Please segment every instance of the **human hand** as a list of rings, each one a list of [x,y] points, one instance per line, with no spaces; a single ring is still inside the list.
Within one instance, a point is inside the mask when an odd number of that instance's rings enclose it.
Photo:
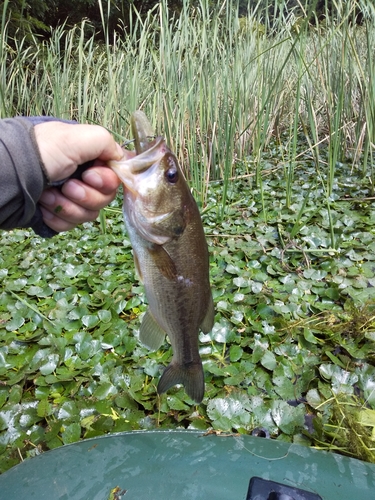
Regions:
[[[60,190],[56,188],[46,189],[39,200],[44,222],[55,231],[59,232],[68,230],[83,222],[95,220],[98,216],[99,210],[110,203],[115,197],[120,181],[111,169],[106,166],[106,161],[121,159],[125,153],[105,128],[95,125],[68,124],[54,121],[39,124],[35,126],[35,135],[43,163],[51,182],[60,180],[69,177],[76,169],[78,165],[95,159],[94,166],[82,173],[82,180],[72,179],[65,182]]]
[[[81,223],[94,220],[98,217],[99,210],[107,205],[115,198],[117,189],[120,182],[118,178],[111,169],[105,166],[98,164],[82,173],[82,180],[74,179],[69,180],[64,183],[61,189],[53,188],[46,189],[39,200],[39,204],[42,212],[44,222],[57,232],[69,230]]]

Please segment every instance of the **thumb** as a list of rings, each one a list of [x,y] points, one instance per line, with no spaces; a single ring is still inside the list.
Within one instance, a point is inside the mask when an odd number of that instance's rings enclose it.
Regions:
[[[50,121],[36,125],[34,128],[35,137],[43,164],[48,175],[51,181],[55,181],[63,179],[70,176],[76,169],[78,165],[91,160],[99,159],[103,161],[115,160],[119,160],[123,155],[121,148],[114,140],[111,134],[104,128],[98,125],[78,124],[70,124],[59,122]]]

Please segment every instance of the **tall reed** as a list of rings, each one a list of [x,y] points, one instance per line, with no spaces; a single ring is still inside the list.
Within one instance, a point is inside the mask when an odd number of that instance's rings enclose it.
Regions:
[[[141,107],[153,122],[158,132],[164,133],[184,166],[186,175],[202,204],[206,204],[208,180],[222,180],[222,190],[219,214],[224,215],[230,179],[236,177],[237,162],[252,156],[257,170],[257,182],[261,184],[262,174],[261,155],[273,139],[286,141],[286,203],[291,204],[296,164],[297,138],[306,136],[314,153],[318,169],[328,168],[321,162],[318,144],[328,144],[329,157],[327,194],[331,193],[337,166],[343,158],[352,155],[353,164],[363,159],[362,174],[372,176],[375,126],[374,30],[375,12],[365,1],[339,2],[338,19],[313,26],[287,12],[282,3],[278,3],[278,17],[272,21],[260,19],[257,10],[241,20],[237,17],[234,1],[222,0],[211,10],[208,0],[200,0],[199,6],[192,9],[186,0],[180,16],[172,17],[163,0],[143,19],[133,7],[128,27],[119,28],[112,37],[106,30],[106,42],[97,43],[86,21],[70,30],[62,26],[54,31],[48,41],[9,39],[7,35],[7,2],[4,3],[0,50],[0,113],[2,117],[18,114],[46,114],[102,124],[115,133],[118,140],[129,136],[128,116],[134,110]],[[358,28],[351,22],[356,5],[365,11],[364,25]],[[105,7],[100,3],[104,20],[106,16]]]

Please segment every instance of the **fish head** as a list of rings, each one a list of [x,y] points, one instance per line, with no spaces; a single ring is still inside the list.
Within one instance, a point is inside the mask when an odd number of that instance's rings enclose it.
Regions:
[[[122,160],[108,162],[109,166],[113,169],[123,183],[124,189],[124,212],[130,223],[143,238],[151,243],[162,245],[173,239],[177,238],[183,233],[187,223],[188,210],[191,194],[175,156],[168,147],[163,137],[158,137],[148,144],[148,148],[136,156],[130,157],[127,153]]]

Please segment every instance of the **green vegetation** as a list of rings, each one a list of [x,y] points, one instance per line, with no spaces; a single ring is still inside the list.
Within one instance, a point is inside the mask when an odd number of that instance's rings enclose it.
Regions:
[[[106,210],[99,221],[44,242],[27,230],[2,233],[0,243],[0,470],[4,470],[21,459],[79,439],[122,430],[177,426],[245,433],[264,426],[274,438],[306,444],[375,462],[375,211],[372,205],[374,195],[375,101],[375,10],[370,2],[336,2],[335,16],[310,26],[309,16],[281,15],[269,23],[256,13],[239,19],[226,0],[213,12],[204,1],[194,8],[184,3],[180,17],[171,19],[164,3],[142,17],[130,10],[128,28],[114,34],[106,28],[104,42],[98,43],[85,22],[71,30],[60,26],[46,39],[13,36],[7,32],[7,14],[3,16],[0,46],[0,116],[47,114],[105,125],[121,140],[129,137],[128,113],[141,107],[177,153],[201,208],[211,255],[211,275],[217,313],[213,332],[200,337],[207,382],[206,398],[199,407],[192,406],[183,389],[175,388],[159,399],[155,391],[156,379],[172,355],[168,345],[152,354],[137,342],[137,332],[145,306],[143,291],[135,276],[129,241],[124,233],[119,198]],[[352,22],[358,9],[364,15],[361,26]]]

